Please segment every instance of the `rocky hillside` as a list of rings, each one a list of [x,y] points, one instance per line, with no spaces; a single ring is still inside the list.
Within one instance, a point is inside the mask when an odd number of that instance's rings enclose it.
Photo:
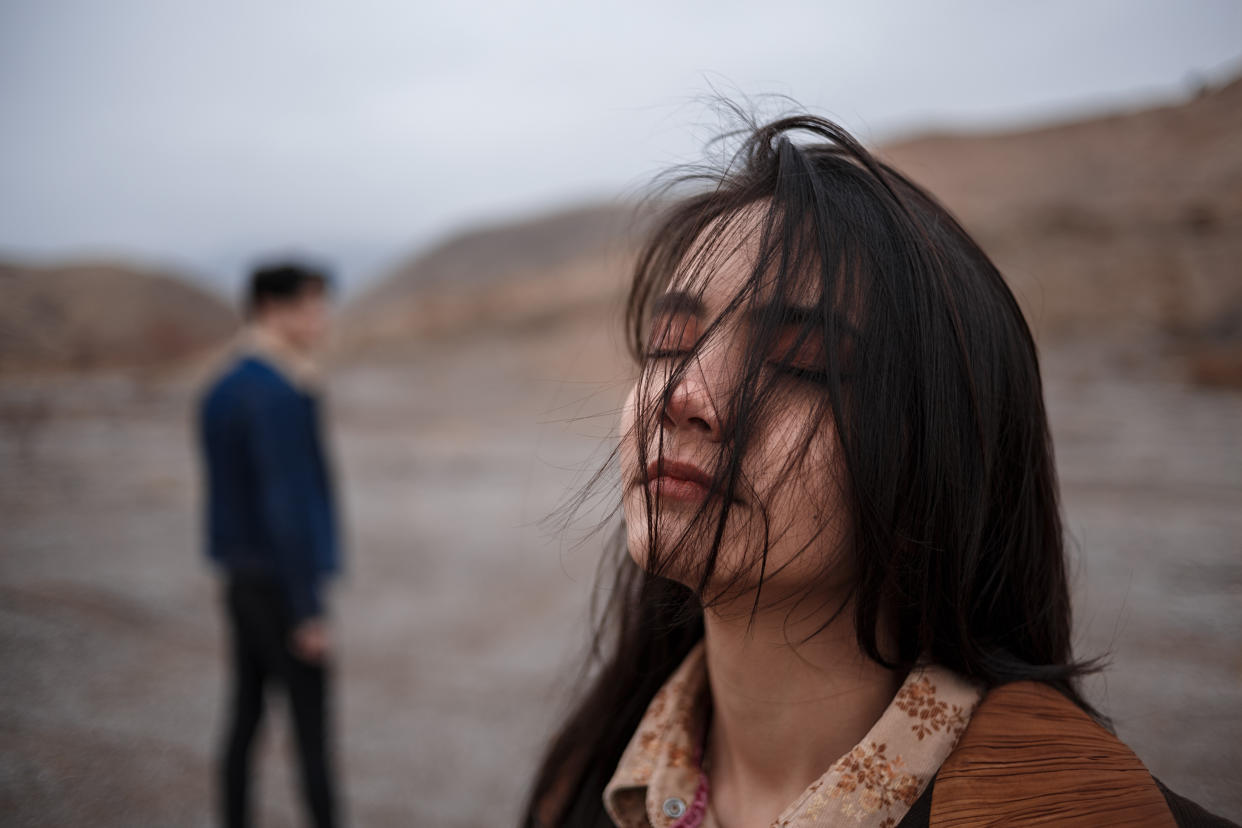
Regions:
[[[370,291],[346,307],[338,339],[345,351],[372,350],[416,339],[466,334],[492,328],[536,327],[599,309],[617,297],[647,216],[632,206],[612,203],[568,210],[524,221],[481,228],[462,233],[398,267]]]
[[[942,199],[981,241],[1007,276],[1043,342],[1085,339],[1139,343],[1176,355],[1194,378],[1207,383],[1242,384],[1242,119],[1242,78],[1179,104],[1018,132],[964,135],[932,134],[890,144],[878,152]],[[615,327],[619,296],[649,214],[614,202],[465,231],[401,265],[343,310],[337,343],[345,354],[374,354],[424,340],[526,331],[554,338],[569,328]],[[154,366],[221,343],[238,322],[221,300],[166,274],[106,263],[35,267],[0,263],[0,372]]]
[[[1242,123],[1242,83],[1240,79],[1182,104],[1011,134],[967,136],[932,135],[884,147],[882,154],[941,198],[981,240],[1009,278],[1037,329],[1046,334],[1070,333],[1163,335],[1200,340],[1242,335]]]
[[[1019,132],[965,135],[927,135],[883,146],[878,153],[931,190],[955,212],[998,261],[1043,341],[1083,338],[1145,343],[1181,353],[1201,381],[1242,382],[1242,175],[1242,79],[1179,104]],[[563,317],[588,305],[599,308],[618,297],[641,225],[625,207],[591,207],[460,235],[397,270],[345,313],[342,340],[347,347],[372,346]]]
[[[113,368],[136,369],[153,367],[186,358],[226,339],[238,324],[237,314],[220,299],[173,275],[136,269],[122,264],[98,262],[45,267],[0,263],[0,372],[83,371]]]

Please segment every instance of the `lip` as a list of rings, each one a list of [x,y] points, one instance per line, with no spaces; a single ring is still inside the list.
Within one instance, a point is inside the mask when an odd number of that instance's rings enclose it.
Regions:
[[[671,500],[690,502],[702,502],[712,494],[714,479],[703,470],[689,463],[667,460],[653,461],[647,467],[647,486],[652,495]]]

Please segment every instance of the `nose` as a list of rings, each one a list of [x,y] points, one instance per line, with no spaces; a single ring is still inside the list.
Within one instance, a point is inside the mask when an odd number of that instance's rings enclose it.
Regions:
[[[701,356],[695,356],[679,375],[671,378],[664,392],[662,422],[665,427],[693,432],[713,442],[720,442],[723,438],[722,419]]]

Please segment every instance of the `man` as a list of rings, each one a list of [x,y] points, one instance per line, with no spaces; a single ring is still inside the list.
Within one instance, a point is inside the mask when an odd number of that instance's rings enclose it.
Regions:
[[[251,280],[248,311],[251,322],[240,355],[206,393],[199,414],[200,436],[206,471],[208,553],[222,573],[232,644],[233,700],[220,768],[223,816],[227,826],[249,825],[252,744],[263,715],[265,687],[274,682],[287,692],[297,743],[304,797],[314,826],[334,825],[333,785],[329,768],[327,709],[330,645],[321,590],[327,577],[339,568],[331,478],[320,436],[319,408],[312,349],[327,334],[327,275],[298,263],[280,263],[256,269]]]

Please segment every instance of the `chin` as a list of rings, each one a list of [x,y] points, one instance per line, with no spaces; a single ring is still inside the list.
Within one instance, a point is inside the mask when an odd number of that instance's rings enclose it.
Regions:
[[[627,550],[630,558],[638,567],[645,570],[647,565],[648,555],[647,544],[645,540],[639,541],[629,536],[627,543]]]
[[[700,566],[710,544],[710,537],[704,539],[701,548],[696,549],[694,542],[684,543],[680,549],[672,550],[668,548],[668,539],[680,539],[697,512],[687,515],[661,510],[660,522],[657,527],[656,540],[660,545],[657,555],[661,568],[659,575],[681,583],[690,588],[698,587],[701,576]],[[627,551],[632,561],[642,569],[651,572],[651,539],[648,532],[647,513],[641,492],[635,492],[631,501],[628,497],[624,509]],[[730,546],[730,540],[726,537],[723,544],[726,548]],[[732,557],[727,553],[723,553],[723,559]],[[670,554],[674,555],[674,560],[668,559]]]
[[[623,516],[625,527],[627,550],[630,557],[640,568],[647,569],[649,539],[648,535],[645,503],[643,503],[641,490],[633,489],[626,496],[623,502]]]

